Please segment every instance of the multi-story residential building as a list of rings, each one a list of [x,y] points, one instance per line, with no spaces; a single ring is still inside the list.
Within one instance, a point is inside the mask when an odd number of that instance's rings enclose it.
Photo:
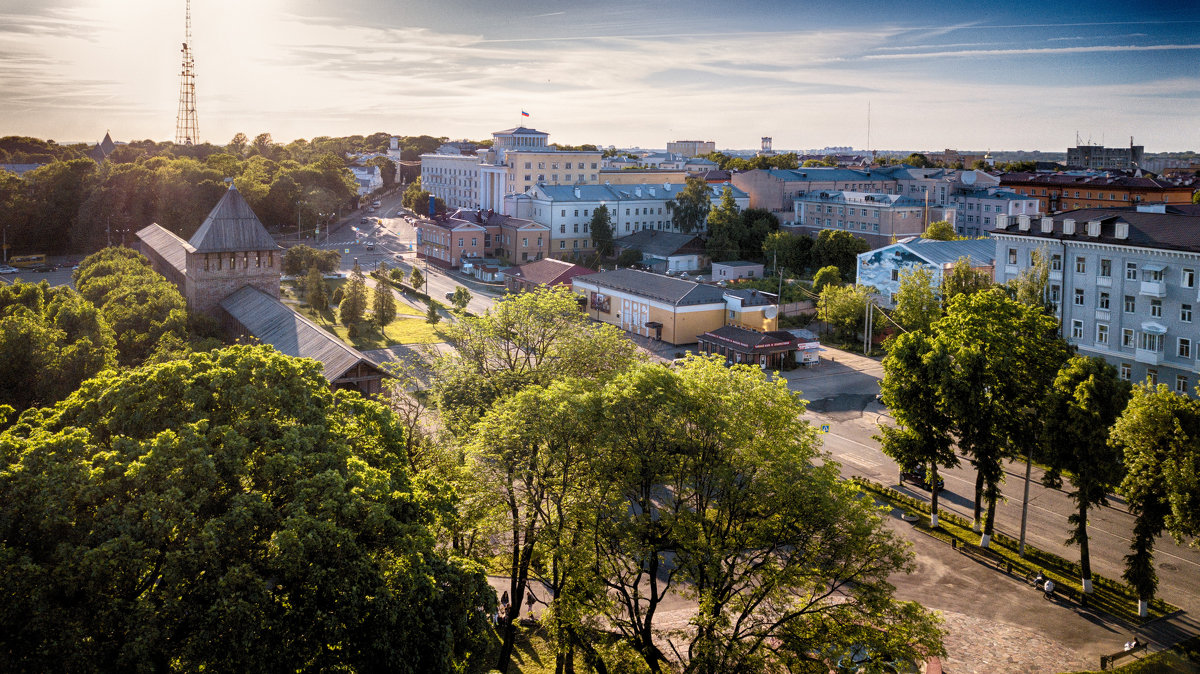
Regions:
[[[556,147],[547,143],[548,133],[522,127],[493,132],[492,148],[477,150],[474,156],[452,153],[422,155],[422,187],[434,195],[443,199],[449,208],[487,209],[501,212],[506,195],[523,193],[539,182],[555,185],[596,184],[599,180],[601,153],[597,151],[558,151]]]
[[[1001,186],[1011,189],[1021,196],[1038,197],[1042,214],[1084,208],[1122,207],[1135,206],[1140,203],[1191,204],[1192,194],[1200,184],[1195,177],[1171,179],[1129,176],[1104,173],[1074,172],[1042,173],[1015,172],[1002,174],[1000,178]]]
[[[645,229],[676,232],[667,203],[675,198],[686,185],[679,183],[640,185],[558,185],[538,184],[523,195],[515,195],[506,200],[506,211],[520,218],[525,218],[549,227],[551,237],[549,255],[561,257],[590,251],[594,248],[590,230],[590,221],[596,209],[603,204],[608,208],[614,238]],[[749,206],[749,195],[729,185],[739,210]],[[718,203],[726,185],[712,185],[711,192],[714,205]]]
[[[350,169],[358,186],[357,193],[360,197],[380,189],[383,185],[382,174],[378,166],[351,166]]]
[[[1020,195],[1010,190],[996,187],[970,187],[964,186],[953,191],[949,199],[949,205],[953,207],[956,215],[955,228],[959,235],[971,237],[979,237],[995,226],[995,217],[1000,214],[1015,216],[1023,215],[1038,216],[1040,203],[1036,198]]]
[[[456,268],[461,267],[465,258],[498,258],[512,262],[526,262],[545,258],[550,239],[548,226],[490,211],[460,209],[450,215],[433,219],[422,218],[415,223],[417,256],[439,266]]]
[[[689,174],[684,170],[649,169],[633,167],[624,169],[602,169],[600,173],[600,184],[627,185],[674,183],[684,183]]]
[[[1144,146],[1132,146],[1132,137],[1130,147],[1111,148],[1095,145],[1084,145],[1068,148],[1066,162],[1069,167],[1076,168],[1106,170],[1130,170],[1140,168],[1144,155]]]
[[[687,157],[693,157],[710,154],[716,151],[715,145],[714,141],[682,140],[668,142],[666,149],[667,153],[677,154]]]
[[[815,236],[820,230],[826,229],[847,231],[866,240],[874,247],[884,245],[898,237],[916,236],[922,233],[929,222],[940,220],[955,221],[955,209],[937,206],[927,206],[925,201],[893,194],[849,191],[816,191],[799,194],[794,200],[794,216],[782,230]]]
[[[1200,339],[1196,311],[1200,306],[1197,277],[1200,267],[1200,216],[1173,214],[1166,205],[1121,209],[1081,209],[1038,218],[1000,216],[992,233],[996,248],[996,282],[1008,282],[1030,266],[1033,252],[1040,250],[1050,260],[1049,300],[1055,304],[1064,337],[1084,355],[1103,357],[1116,366],[1123,379],[1167,384],[1173,391],[1193,395],[1200,371],[1197,344]]]
[[[944,241],[916,238],[907,239],[858,255],[856,284],[874,287],[880,295],[879,305],[890,308],[894,306],[894,295],[899,292],[901,276],[906,272],[915,269],[926,269],[930,271],[933,288],[940,288],[944,273],[960,259],[965,258],[972,269],[986,273],[989,279],[993,277],[995,257],[995,243],[989,239],[983,238],[954,241]]]

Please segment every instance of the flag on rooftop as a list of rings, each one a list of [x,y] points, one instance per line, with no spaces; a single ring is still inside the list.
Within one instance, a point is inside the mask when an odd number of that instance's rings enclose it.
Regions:
[[[529,113],[523,110],[522,109],[521,114],[524,117],[528,117],[530,116]]]

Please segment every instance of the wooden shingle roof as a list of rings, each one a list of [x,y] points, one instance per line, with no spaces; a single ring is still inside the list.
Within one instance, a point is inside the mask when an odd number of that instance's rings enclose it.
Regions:
[[[155,223],[137,231],[136,236],[159,255],[174,269],[182,276],[185,274],[186,255],[190,246],[185,240]]]
[[[199,228],[188,242],[197,252],[207,253],[275,250],[279,247],[232,183],[230,187],[212,210]]]

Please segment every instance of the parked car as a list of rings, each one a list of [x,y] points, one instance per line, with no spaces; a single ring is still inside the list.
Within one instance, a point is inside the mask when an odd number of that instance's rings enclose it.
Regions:
[[[375,247],[375,243],[372,241],[367,241],[366,240],[365,245],[367,251],[373,251]]]
[[[448,302],[449,301],[453,302],[455,294],[454,292],[446,292],[445,294],[445,298]]]
[[[57,269],[57,266],[52,264],[44,264],[31,267],[30,270],[37,273],[46,273],[54,271]]]
[[[925,490],[930,490],[928,482],[926,478],[926,467],[923,465],[915,465],[917,466],[902,467],[900,473],[900,483],[910,482]],[[944,490],[944,479],[939,476],[937,483],[937,492]]]
[[[12,274],[19,273],[19,270],[17,268],[7,265],[0,265],[0,274]]]
[[[365,217],[361,217],[363,218],[360,218],[360,224],[368,224],[369,222],[369,218]]]

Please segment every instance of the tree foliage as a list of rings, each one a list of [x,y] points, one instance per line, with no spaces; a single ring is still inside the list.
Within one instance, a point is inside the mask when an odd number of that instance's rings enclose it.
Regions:
[[[1153,562],[1155,540],[1165,529],[1179,540],[1184,536],[1196,536],[1200,531],[1200,486],[1196,480],[1200,470],[1200,404],[1196,399],[1174,394],[1164,385],[1139,384],[1133,387],[1131,399],[1112,428],[1110,443],[1123,454],[1125,474],[1118,491],[1126,498],[1129,511],[1135,518],[1130,553],[1125,557],[1126,567],[1122,577],[1139,593],[1141,614],[1146,616],[1147,602],[1154,597],[1158,582]]]
[[[899,280],[899,290],[895,296],[895,307],[892,317],[902,326],[909,331],[928,331],[934,322],[938,320],[942,314],[941,301],[933,285],[933,272],[929,269],[922,266],[900,271]]]
[[[762,247],[764,258],[772,264],[791,271],[797,275],[802,275],[811,265],[811,252],[815,241],[812,237],[781,231],[772,231],[764,237]]]
[[[613,233],[610,214],[606,205],[601,204],[593,213],[590,223],[590,230],[596,251],[599,256],[606,258],[612,256],[614,252]]]
[[[812,288],[813,292],[819,295],[825,287],[831,286],[838,286],[842,284],[842,279],[841,274],[837,266],[831,265],[820,269],[814,274]]]
[[[818,268],[830,265],[838,266],[843,279],[856,279],[857,255],[870,250],[870,246],[866,240],[857,237],[847,231],[841,230],[821,230],[811,248],[810,266]]]
[[[992,282],[989,272],[972,268],[970,258],[964,256],[957,259],[950,269],[943,272],[941,291],[943,303],[948,304],[957,296],[963,294],[971,294],[992,287]]]
[[[176,287],[152,269],[144,256],[128,248],[107,248],[91,255],[80,264],[73,277],[80,294],[98,309],[115,334],[118,360],[121,365],[131,366],[143,363],[159,349],[187,343],[189,336],[186,302]]]
[[[1123,469],[1120,450],[1108,443],[1110,430],[1125,407],[1130,395],[1130,385],[1119,378],[1115,368],[1100,358],[1089,358],[1076,355],[1061,367],[1046,399],[1043,414],[1046,421],[1041,457],[1048,467],[1041,480],[1048,486],[1061,488],[1063,474],[1068,475],[1074,489],[1068,494],[1076,503],[1077,511],[1067,519],[1074,529],[1066,543],[1080,546],[1081,575],[1085,590],[1091,590],[1091,571],[1086,518],[1090,509],[1108,504],[1107,496],[1121,480]]]
[[[452,296],[452,303],[458,312],[464,311],[472,298],[470,291],[465,286],[456,286]]]
[[[425,283],[424,277],[419,268],[414,265],[412,268],[409,280],[412,287],[417,290],[420,290]]]
[[[381,330],[395,319],[397,314],[396,300],[388,283],[379,282],[372,288],[372,320]]]
[[[116,346],[113,330],[93,304],[68,287],[51,288],[45,281],[37,285],[18,282],[8,286],[0,286],[0,403],[21,411],[29,407],[50,405],[75,390],[82,381],[116,364]]]
[[[922,238],[934,240],[949,241],[961,240],[966,239],[957,234],[953,224],[945,220],[930,222],[922,234]]]
[[[314,266],[309,269],[305,280],[304,291],[306,303],[315,310],[322,312],[328,308],[330,301],[328,289],[322,274],[318,268]]]
[[[428,526],[432,518],[428,496],[413,485],[396,449],[403,435],[388,410],[353,393],[331,391],[316,362],[282,356],[268,347],[239,346],[123,373],[109,372],[90,380],[55,408],[28,414],[0,436],[0,566],[0,646],[11,669],[33,671],[362,671],[382,669],[404,672],[449,671],[470,666],[486,649],[487,611],[495,602],[481,568],[436,551]]]
[[[315,268],[322,273],[330,273],[339,268],[341,261],[341,254],[336,250],[320,250],[301,244],[287,249],[283,257],[282,270],[284,274],[296,276],[306,273],[311,269]]]
[[[365,316],[368,306],[368,291],[361,268],[356,263],[349,279],[343,289],[343,296],[339,306],[339,319],[343,325],[348,327],[353,326],[362,321]]]
[[[846,285],[825,285],[821,291],[817,304],[818,316],[835,329],[839,338],[844,341],[852,340],[862,333],[867,303],[875,291],[868,286]]]
[[[679,191],[675,198],[666,202],[666,208],[671,215],[672,225],[682,233],[703,232],[707,218],[712,207],[712,189],[703,179],[695,176],[688,176],[685,183],[685,187]]]
[[[741,253],[737,240],[738,232],[743,225],[741,215],[733,197],[731,188],[727,186],[723,189],[720,201],[716,207],[712,208],[708,214],[708,235],[706,246],[708,256],[715,262],[740,259]]]

